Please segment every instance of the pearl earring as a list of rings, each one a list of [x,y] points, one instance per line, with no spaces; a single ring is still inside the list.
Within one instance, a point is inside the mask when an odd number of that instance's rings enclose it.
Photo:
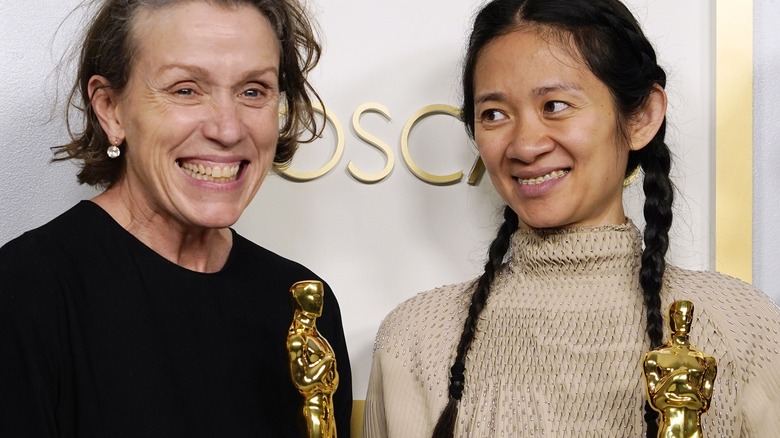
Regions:
[[[118,146],[119,142],[118,138],[116,138],[114,143],[110,146],[107,149],[107,154],[109,158],[114,159],[120,156],[121,152],[121,151]]]

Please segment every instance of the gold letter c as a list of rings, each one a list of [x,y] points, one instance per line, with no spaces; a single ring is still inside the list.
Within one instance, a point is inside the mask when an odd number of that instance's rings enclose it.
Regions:
[[[436,175],[426,172],[416,164],[411,156],[409,148],[409,138],[412,128],[422,119],[435,114],[443,114],[450,115],[459,119],[461,118],[460,110],[452,105],[440,104],[434,104],[423,107],[409,119],[403,129],[401,140],[402,155],[407,166],[414,175],[420,179],[426,182],[437,185],[444,185],[453,184],[459,182],[463,175],[462,171],[446,175]]]

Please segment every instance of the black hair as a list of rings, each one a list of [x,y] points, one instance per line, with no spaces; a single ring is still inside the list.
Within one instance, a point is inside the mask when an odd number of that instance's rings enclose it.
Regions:
[[[468,133],[473,139],[475,130],[474,95],[474,73],[479,56],[488,43],[525,25],[537,25],[564,43],[568,42],[595,76],[610,90],[617,112],[617,133],[624,142],[628,141],[628,128],[630,119],[642,111],[655,87],[666,87],[666,74],[658,64],[655,52],[633,15],[619,0],[493,0],[484,6],[476,16],[469,40],[463,68],[463,119]],[[672,218],[673,186],[670,179],[671,153],[665,142],[666,118],[657,132],[645,148],[629,152],[626,177],[640,167],[644,174],[643,190],[645,195],[644,214],[646,222],[639,280],[643,292],[647,321],[646,332],[652,349],[662,344],[663,326],[660,297]],[[459,401],[463,393],[465,380],[465,360],[474,338],[479,314],[485,306],[492,282],[508,251],[511,237],[519,223],[518,215],[507,206],[504,212],[504,222],[490,247],[484,273],[477,281],[451,370],[448,402],[435,428],[433,437],[440,438],[453,436]],[[646,402],[645,415],[648,437],[657,437],[657,414]]]

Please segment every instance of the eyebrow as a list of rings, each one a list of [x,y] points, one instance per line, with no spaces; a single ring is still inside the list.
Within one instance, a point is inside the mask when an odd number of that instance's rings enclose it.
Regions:
[[[496,101],[501,102],[507,100],[506,94],[502,92],[489,92],[476,96],[474,102],[475,106],[488,101]]]
[[[158,69],[159,73],[177,69],[184,70],[195,74],[199,76],[207,77],[211,75],[207,70],[195,65],[175,63],[165,65]],[[244,76],[245,80],[264,75],[270,72],[277,76],[278,76],[278,69],[274,66],[269,66],[264,68],[256,69],[248,71]]]
[[[534,88],[531,93],[535,96],[543,96],[550,93],[558,91],[581,91],[584,89],[577,84],[570,82],[561,82]],[[502,102],[508,100],[506,93],[497,91],[495,92],[488,92],[476,96],[474,101],[475,105],[490,101]]]
[[[570,82],[562,82],[558,83],[540,87],[533,89],[532,93],[537,96],[542,96],[549,93],[559,91],[582,91],[582,87],[577,84]]]

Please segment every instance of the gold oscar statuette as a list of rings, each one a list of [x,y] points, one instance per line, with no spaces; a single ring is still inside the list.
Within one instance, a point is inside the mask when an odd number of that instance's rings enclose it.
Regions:
[[[702,438],[701,414],[708,410],[713,392],[713,386],[717,371],[716,360],[710,355],[695,349],[690,343],[689,338],[694,308],[692,301],[676,301],[670,306],[669,319],[671,338],[668,343],[644,355],[643,364],[646,387],[646,395],[652,408],[662,415],[658,438]]]
[[[316,328],[316,318],[322,315],[324,288],[320,281],[303,281],[294,284],[290,290],[295,308],[293,320],[288,332],[287,343],[292,381],[296,388],[304,398],[303,415],[310,438],[336,438],[337,434],[333,408],[333,397],[339,382],[334,351],[328,342]]]

